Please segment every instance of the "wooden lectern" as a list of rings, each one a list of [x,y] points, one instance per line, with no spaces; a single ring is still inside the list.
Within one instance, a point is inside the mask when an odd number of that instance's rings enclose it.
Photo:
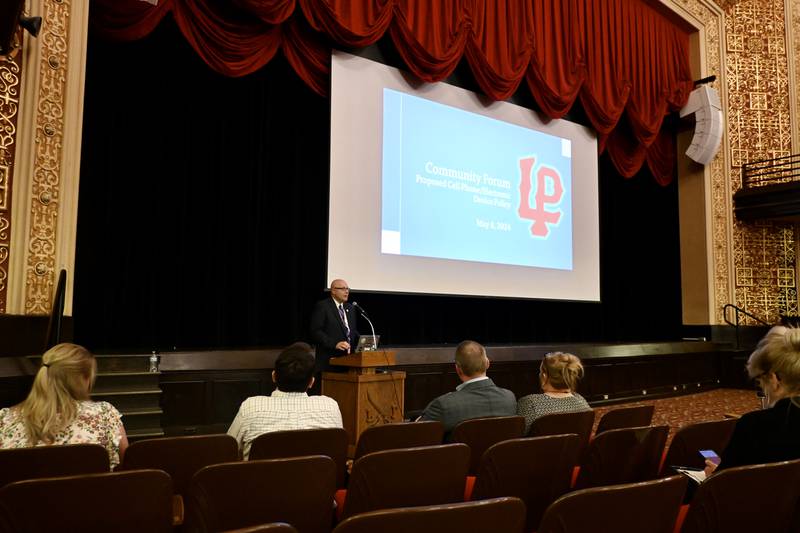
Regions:
[[[338,402],[342,415],[344,428],[349,436],[348,456],[353,458],[358,437],[368,427],[403,421],[405,371],[376,372],[376,367],[389,367],[395,365],[395,352],[380,350],[359,352],[345,356],[330,358],[330,365],[348,367],[348,373],[325,372],[322,376],[322,394],[331,397]]]

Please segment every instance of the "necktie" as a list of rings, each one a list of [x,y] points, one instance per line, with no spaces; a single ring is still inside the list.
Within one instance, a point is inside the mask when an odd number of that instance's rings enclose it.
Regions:
[[[350,332],[349,327],[346,320],[343,305],[339,304],[338,308],[340,317],[345,329],[347,336],[349,340]]]

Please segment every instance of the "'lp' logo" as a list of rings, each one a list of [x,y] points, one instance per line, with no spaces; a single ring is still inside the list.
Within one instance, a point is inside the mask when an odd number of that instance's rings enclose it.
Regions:
[[[536,174],[536,192],[534,196],[535,207],[530,206],[533,169],[536,157],[520,158],[520,182],[519,186],[520,196],[520,204],[518,210],[518,214],[520,218],[531,220],[532,224],[530,230],[532,235],[536,237],[547,237],[549,230],[548,224],[558,224],[561,216],[561,211],[547,211],[544,207],[548,204],[558,204],[561,200],[563,193],[561,177],[556,169],[544,165],[540,165]],[[552,186],[552,192],[548,194],[547,187],[549,181]]]

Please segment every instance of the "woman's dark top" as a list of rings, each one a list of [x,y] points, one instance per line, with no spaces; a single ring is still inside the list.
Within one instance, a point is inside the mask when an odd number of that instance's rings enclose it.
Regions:
[[[738,420],[730,441],[722,456],[722,460],[719,469],[745,465],[769,463],[800,458],[800,397],[780,399],[772,408],[747,413]]]

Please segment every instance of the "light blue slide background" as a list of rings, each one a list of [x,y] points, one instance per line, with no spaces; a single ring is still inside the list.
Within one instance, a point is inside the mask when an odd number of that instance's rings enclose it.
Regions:
[[[389,89],[383,91],[382,230],[400,232],[400,255],[406,255],[571,270],[573,263],[571,158],[562,156],[563,139]],[[535,155],[530,204],[533,208],[536,189],[536,171],[543,162],[560,172],[564,192],[558,205],[547,204],[547,211],[561,210],[561,219],[557,225],[548,224],[550,232],[546,238],[533,237],[530,232],[532,221],[518,217],[520,172],[519,159]],[[417,176],[454,183],[467,183],[460,179],[426,173],[427,162],[439,167],[468,171],[510,181],[510,189],[488,185],[489,190],[508,193],[509,209],[475,203],[471,192],[428,186],[417,182]],[[482,229],[476,223],[476,219],[507,227],[509,231]]]

